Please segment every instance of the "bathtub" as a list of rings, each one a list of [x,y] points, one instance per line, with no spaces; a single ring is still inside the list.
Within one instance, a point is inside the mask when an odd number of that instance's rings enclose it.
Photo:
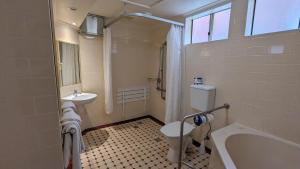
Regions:
[[[209,169],[300,169],[300,145],[266,133],[247,127],[237,123],[235,123],[216,131],[212,133],[212,138],[213,142],[212,153],[210,158]]]

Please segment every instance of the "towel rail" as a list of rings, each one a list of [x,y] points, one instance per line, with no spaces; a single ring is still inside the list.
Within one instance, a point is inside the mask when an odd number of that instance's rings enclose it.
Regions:
[[[189,167],[190,168],[195,168],[184,161],[182,159],[182,152],[183,136],[184,122],[188,119],[194,117],[198,115],[204,115],[211,114],[211,113],[221,109],[227,109],[227,111],[230,107],[230,105],[226,103],[224,105],[207,111],[203,112],[197,113],[190,115],[185,116],[181,122],[180,129],[180,147],[178,161],[178,169],[181,169],[182,165],[183,164]]]
[[[62,132],[63,135],[68,134],[75,134],[77,132],[73,129],[70,131],[66,132]]]
[[[150,95],[150,92],[149,87],[143,86],[145,87],[138,87],[123,89],[118,89],[116,96],[117,102],[118,104],[122,104],[122,113],[125,118],[125,107],[126,103],[141,101],[144,101],[144,112],[146,112],[147,108],[147,100]]]

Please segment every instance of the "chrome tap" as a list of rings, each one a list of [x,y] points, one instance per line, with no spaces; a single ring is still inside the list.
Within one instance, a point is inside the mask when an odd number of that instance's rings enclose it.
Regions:
[[[81,92],[75,89],[73,94],[76,98],[80,93]]]

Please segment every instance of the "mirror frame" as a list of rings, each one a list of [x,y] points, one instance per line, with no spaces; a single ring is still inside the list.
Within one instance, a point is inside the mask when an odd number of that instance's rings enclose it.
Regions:
[[[82,83],[81,70],[80,52],[80,48],[79,44],[60,40],[56,40],[56,55],[57,55],[56,59],[56,63],[58,71],[58,75],[59,83],[60,87],[65,87],[69,86],[80,85]],[[74,45],[78,45],[79,59],[79,81],[80,82],[76,83],[69,85],[63,85],[62,73],[62,69],[61,54],[59,45],[61,42],[64,43],[72,44]]]

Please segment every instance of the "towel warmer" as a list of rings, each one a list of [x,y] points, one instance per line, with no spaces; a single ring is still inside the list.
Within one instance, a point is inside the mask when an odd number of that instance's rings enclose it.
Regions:
[[[190,168],[195,169],[194,167],[182,160],[182,155],[183,151],[182,153],[183,136],[184,123],[187,119],[192,118],[199,115],[204,115],[211,114],[211,113],[221,109],[226,109],[227,111],[230,107],[230,105],[226,103],[224,105],[207,111],[203,112],[201,112],[190,115],[185,116],[181,122],[180,129],[180,150],[178,160],[179,158],[178,165],[178,169],[181,169],[182,165],[183,164],[189,167]]]
[[[125,107],[126,103],[132,102],[143,101],[144,101],[144,112],[146,112],[147,106],[147,101],[149,94],[150,96],[150,91],[148,87],[136,87],[134,88],[118,89],[117,94],[117,102],[118,104],[122,104],[122,112],[124,116],[125,111]]]

